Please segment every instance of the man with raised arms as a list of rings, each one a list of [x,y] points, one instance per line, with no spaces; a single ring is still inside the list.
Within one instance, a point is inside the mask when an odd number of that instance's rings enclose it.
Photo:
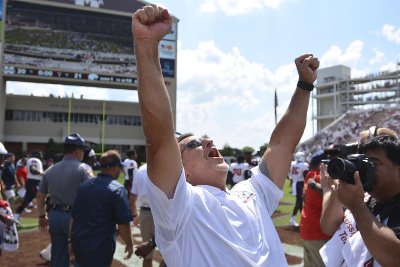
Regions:
[[[229,167],[210,139],[204,139],[188,134],[175,139],[172,111],[169,98],[160,67],[158,49],[160,40],[171,31],[172,17],[167,10],[152,4],[137,11],[132,18],[132,27],[138,70],[138,91],[144,131],[146,137],[148,172],[150,180],[148,184],[148,193],[155,224],[157,245],[168,267],[180,266],[288,266],[281,243],[271,218],[283,194],[282,190],[290,166],[292,154],[301,137],[305,127],[307,110],[312,84],[317,78],[318,59],[309,54],[298,57],[295,62],[299,75],[299,82],[287,111],[273,131],[268,147],[259,165],[252,169],[252,177],[236,185],[230,190],[226,190],[225,183]]]

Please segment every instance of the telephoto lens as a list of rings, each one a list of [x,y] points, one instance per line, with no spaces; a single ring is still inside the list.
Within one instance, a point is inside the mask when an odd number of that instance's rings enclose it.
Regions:
[[[355,184],[354,179],[354,174],[357,170],[357,166],[352,162],[344,159],[338,158],[334,158],[332,159],[331,159],[328,165],[328,169],[327,170],[329,175],[334,179],[338,179],[346,181],[346,182],[351,184]]]

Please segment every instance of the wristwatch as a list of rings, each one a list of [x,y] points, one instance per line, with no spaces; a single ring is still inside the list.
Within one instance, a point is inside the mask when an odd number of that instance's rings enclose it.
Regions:
[[[156,244],[151,238],[148,242],[148,246],[154,248],[156,247]]]
[[[310,183],[309,187],[312,188],[314,188],[316,184],[317,183],[313,182],[311,183]]]

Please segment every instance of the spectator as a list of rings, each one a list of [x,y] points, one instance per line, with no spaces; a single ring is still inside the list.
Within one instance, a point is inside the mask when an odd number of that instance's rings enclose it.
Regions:
[[[322,159],[327,159],[327,156],[322,152],[318,152],[312,156],[310,166],[311,169],[308,173],[304,183],[305,191],[304,207],[301,212],[300,229],[300,236],[302,239],[304,251],[304,267],[316,267],[325,266],[320,255],[319,251],[322,247],[331,237],[323,233],[320,226],[320,221],[322,210],[322,188],[320,182],[320,167]]]
[[[8,153],[5,155],[5,159],[2,173],[1,174],[1,180],[3,184],[4,182],[5,187],[4,194],[6,198],[6,200],[10,205],[11,208],[14,213],[15,211],[15,206],[14,208],[16,194],[14,190],[16,186],[18,187],[20,186],[16,178],[16,170],[14,165],[15,159],[15,155],[12,153]]]
[[[330,178],[326,171],[325,165],[321,167],[321,182],[324,192],[323,210],[321,220],[321,228],[326,234],[333,235],[332,239],[321,249],[321,256],[327,266],[338,266],[344,262],[348,266],[365,266],[377,263],[383,266],[397,266],[400,261],[400,219],[400,213],[398,208],[400,204],[400,156],[398,152],[400,148],[400,143],[397,137],[386,135],[369,138],[359,145],[359,153],[364,153],[375,166],[375,181],[370,194],[364,194],[358,171],[354,173],[355,184],[350,184],[340,179],[334,187],[329,186]],[[343,207],[347,208],[343,214]]]
[[[89,266],[104,267],[111,265],[116,245],[116,224],[118,224],[118,230],[120,235],[126,244],[125,251],[128,253],[125,259],[130,258],[133,252],[130,221],[132,221],[132,214],[130,209],[129,202],[124,187],[116,181],[120,174],[123,165],[118,152],[113,149],[104,153],[100,158],[101,168],[101,172],[94,178],[84,182],[79,186],[70,222],[70,255],[75,257],[78,264],[83,267]]]
[[[81,163],[83,158],[84,150],[84,140],[77,132],[66,136],[64,143],[64,159],[47,170],[43,176],[43,180],[41,181],[37,195],[37,203],[39,218],[39,228],[42,232],[47,231],[48,225],[51,238],[51,266],[56,267],[70,267],[70,259],[68,249],[69,223],[73,207],[77,189],[82,182],[90,178],[88,175],[88,170],[85,163]],[[45,207],[45,199],[47,194],[49,194],[49,212],[47,217]]]
[[[147,173],[147,164],[145,164],[140,167],[136,173],[133,181],[131,193],[130,198],[130,204],[134,219],[134,225],[140,229],[141,234],[142,238],[142,242],[148,244],[149,241],[154,243],[154,239],[155,231],[154,222],[151,210],[147,193],[147,184],[149,180]],[[151,267],[153,258],[155,253],[155,244],[153,250],[146,255],[143,260],[143,267]],[[140,208],[140,216],[137,215],[138,205]]]
[[[231,191],[226,189],[225,182],[229,168],[211,140],[183,134],[177,141],[174,136],[174,126],[169,97],[163,79],[159,63],[158,46],[161,39],[171,31],[172,18],[168,11],[155,5],[151,5],[139,10],[132,16],[132,27],[138,70],[139,85],[138,90],[144,131],[147,143],[147,159],[149,179],[148,190],[150,205],[155,224],[157,246],[168,266],[288,266],[277,232],[273,225],[271,217],[283,194],[281,190],[284,185],[292,154],[301,137],[305,127],[308,103],[319,63],[318,59],[309,54],[298,57],[295,61],[299,74],[299,82],[287,111],[273,131],[268,148],[258,166],[253,169],[251,178],[235,186]]]

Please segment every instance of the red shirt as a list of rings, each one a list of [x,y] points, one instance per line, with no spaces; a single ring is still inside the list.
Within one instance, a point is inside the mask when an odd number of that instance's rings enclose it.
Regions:
[[[24,180],[25,183],[27,179],[27,169],[24,167],[20,167],[18,168],[16,173],[17,177],[21,177],[22,176]]]
[[[320,170],[310,170],[308,173],[304,183],[305,195],[305,199],[303,208],[301,213],[300,228],[300,235],[302,239],[307,240],[312,240],[329,239],[332,237],[323,233],[320,226],[320,221],[322,210],[322,203],[323,197],[317,193],[314,189],[308,187],[307,181],[312,178],[316,175],[316,182],[320,183]]]

